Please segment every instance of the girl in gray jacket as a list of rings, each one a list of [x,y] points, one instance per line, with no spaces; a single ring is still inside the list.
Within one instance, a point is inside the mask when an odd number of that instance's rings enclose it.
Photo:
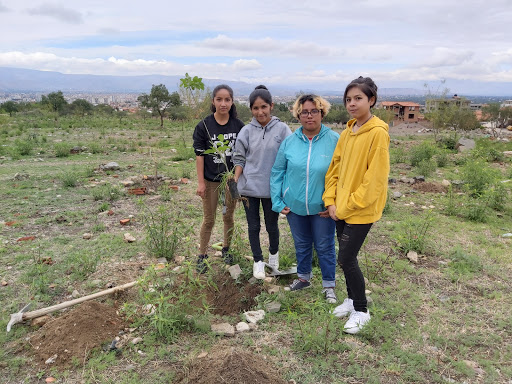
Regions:
[[[269,263],[273,268],[278,269],[279,265],[278,251],[279,247],[279,234],[278,221],[279,213],[272,211],[272,203],[270,197],[270,173],[281,143],[291,132],[290,128],[276,117],[271,115],[274,104],[270,93],[265,86],[260,85],[249,95],[249,103],[253,118],[251,122],[243,127],[236,139],[233,161],[235,168],[235,180],[238,184],[238,192],[247,199],[244,205],[248,226],[249,241],[254,260],[253,269],[253,276],[258,279],[265,279],[265,264],[260,243],[260,203],[263,208],[265,227],[269,237]]]

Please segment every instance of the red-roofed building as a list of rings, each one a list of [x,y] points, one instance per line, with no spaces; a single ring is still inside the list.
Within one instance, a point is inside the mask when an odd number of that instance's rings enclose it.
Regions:
[[[409,123],[414,123],[418,122],[420,113],[420,104],[412,102],[404,102],[386,101],[382,101],[381,104],[382,108],[393,111],[395,115],[394,121],[399,121]]]

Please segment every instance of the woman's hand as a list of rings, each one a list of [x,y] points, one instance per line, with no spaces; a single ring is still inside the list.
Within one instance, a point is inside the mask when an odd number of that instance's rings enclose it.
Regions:
[[[199,182],[198,185],[196,192],[196,196],[197,195],[203,199],[205,198],[205,194],[206,186],[204,182]]]
[[[290,208],[289,207],[285,207],[280,213],[284,215],[286,215],[290,212]]]
[[[327,211],[330,218],[336,221],[338,221],[339,220],[337,216],[336,215],[336,206],[334,205],[330,205],[327,207]]]
[[[328,210],[326,209],[327,210],[318,213],[319,216],[323,218],[329,218],[330,216]]]

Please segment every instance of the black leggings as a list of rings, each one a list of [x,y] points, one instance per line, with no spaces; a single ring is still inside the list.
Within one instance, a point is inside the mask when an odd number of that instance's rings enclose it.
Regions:
[[[367,224],[349,224],[342,220],[336,222],[336,229],[339,245],[338,263],[343,270],[346,282],[348,297],[353,300],[354,309],[357,311],[367,312],[367,303],[365,291],[365,283],[363,275],[358,263],[357,255],[373,223]]]

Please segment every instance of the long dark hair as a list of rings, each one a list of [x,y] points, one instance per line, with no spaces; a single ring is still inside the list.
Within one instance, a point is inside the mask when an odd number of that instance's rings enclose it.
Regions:
[[[353,88],[356,87],[362,91],[368,98],[369,101],[373,97],[375,97],[374,103],[370,106],[372,107],[376,104],[377,100],[377,91],[378,87],[370,77],[364,77],[360,76],[359,78],[352,80],[346,88],[344,95],[343,102],[346,107],[346,99],[348,91]]]
[[[249,98],[249,105],[251,109],[254,103],[258,97],[262,99],[263,101],[271,106],[272,104],[272,97],[266,86],[262,85],[258,85],[250,95]]]
[[[216,112],[215,104],[214,106],[213,100],[214,100],[216,95],[219,90],[223,89],[227,90],[231,97],[233,101],[233,103],[229,111],[229,114],[230,118],[237,118],[237,112],[235,102],[234,103],[233,91],[231,87],[225,84],[220,84],[215,87],[212,93],[212,98],[211,109],[212,113]]]

